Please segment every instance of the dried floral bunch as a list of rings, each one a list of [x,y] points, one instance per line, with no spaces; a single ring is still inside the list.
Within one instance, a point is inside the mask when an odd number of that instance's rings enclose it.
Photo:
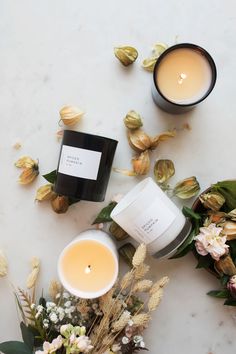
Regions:
[[[151,320],[151,313],[159,306],[163,293],[163,288],[169,281],[168,277],[164,277],[155,283],[145,278],[150,266],[145,264],[146,252],[146,246],[142,243],[137,249],[132,260],[132,269],[125,274],[114,286],[109,292],[99,298],[91,300],[81,299],[71,295],[56,281],[52,282],[49,291],[51,299],[47,300],[42,296],[36,305],[35,296],[36,276],[30,291],[18,290],[15,294],[22,318],[21,329],[24,342],[6,342],[0,344],[0,351],[10,354],[20,353],[31,354],[34,350],[36,354],[42,354],[55,353],[60,354],[81,353],[102,354],[115,353],[120,354],[124,353],[128,354],[143,350],[147,350],[143,338],[143,332]],[[35,266],[39,271],[39,262],[34,259],[32,266],[34,272]]]
[[[205,268],[220,279],[221,285],[221,290],[211,291],[207,295],[226,299],[224,305],[236,306],[236,181],[223,181],[212,185],[208,191],[200,195],[198,201],[195,205],[194,210],[184,207],[183,211],[186,217],[190,218],[192,225],[192,230],[189,236],[172,258],[180,258],[192,250],[198,260],[197,268]]]
[[[125,175],[130,176],[147,175],[150,169],[150,152],[158,147],[160,143],[169,139],[175,136],[176,130],[164,132],[153,137],[151,137],[140,128],[143,124],[141,117],[136,111],[132,110],[127,113],[124,119],[124,123],[127,129],[127,134],[128,140],[130,147],[138,154],[131,160],[132,166],[132,170],[121,169],[115,168],[114,170]]]

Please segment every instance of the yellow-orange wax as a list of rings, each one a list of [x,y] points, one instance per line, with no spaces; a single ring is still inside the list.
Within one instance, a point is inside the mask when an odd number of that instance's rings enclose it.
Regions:
[[[208,90],[211,84],[212,76],[212,71],[208,61],[198,50],[186,48],[178,48],[166,54],[166,56],[161,60],[156,73],[156,81],[160,91],[166,98],[175,103],[182,104],[190,104],[195,102],[202,98]]]
[[[114,278],[116,270],[116,265],[114,257],[110,250],[99,242],[92,240],[81,240],[80,242],[73,244],[67,249],[65,251],[61,259],[61,270],[64,278],[70,286],[84,292],[96,292],[104,288],[110,284]]]

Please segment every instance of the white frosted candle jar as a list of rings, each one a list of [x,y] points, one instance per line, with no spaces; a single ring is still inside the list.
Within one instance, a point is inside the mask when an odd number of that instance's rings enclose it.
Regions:
[[[150,177],[145,179],[134,187],[132,190],[125,195],[113,210],[111,214],[112,219],[118,224],[133,238],[140,243],[145,243],[150,254],[157,258],[170,256],[184,241],[190,232],[191,226],[190,222],[186,219],[182,213],[170,199],[156,184]]]
[[[89,299],[101,296],[110,290],[116,281],[118,274],[118,254],[115,244],[107,234],[100,230],[88,230],[78,235],[69,245],[67,245],[60,255],[58,263],[58,272],[59,278],[64,288],[77,297]]]
[[[214,62],[209,53],[199,46],[188,43],[182,43],[168,48],[158,59],[154,69],[152,93],[153,99],[159,107],[170,113],[182,113],[191,109],[206,98],[210,93],[214,87],[216,80],[216,67]]]

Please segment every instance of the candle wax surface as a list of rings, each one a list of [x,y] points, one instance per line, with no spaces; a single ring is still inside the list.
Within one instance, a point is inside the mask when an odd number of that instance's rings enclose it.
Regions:
[[[84,292],[95,292],[104,288],[110,284],[114,278],[116,267],[114,256],[109,249],[97,241],[87,240],[83,240],[70,246],[65,252],[61,260],[61,269],[64,277],[70,286]]]
[[[156,81],[160,91],[168,100],[178,104],[190,104],[197,101],[203,97],[210,87],[212,78],[212,71],[208,60],[197,50],[186,48],[178,48],[166,54],[166,55],[161,61],[156,73]]]

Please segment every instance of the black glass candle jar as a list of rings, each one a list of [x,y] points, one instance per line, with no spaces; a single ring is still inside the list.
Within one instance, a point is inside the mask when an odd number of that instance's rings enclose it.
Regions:
[[[100,202],[104,200],[113,160],[118,141],[103,137],[69,130],[65,130],[63,137],[58,165],[57,172],[57,177],[55,185],[55,192],[60,195],[64,195],[76,199]]]
[[[169,113],[180,114],[189,111],[206,98],[214,88],[216,81],[217,73],[215,64],[209,53],[204,49],[197,45],[189,43],[182,43],[169,48],[161,54],[156,63],[153,74],[152,94],[154,101],[160,108]]]

